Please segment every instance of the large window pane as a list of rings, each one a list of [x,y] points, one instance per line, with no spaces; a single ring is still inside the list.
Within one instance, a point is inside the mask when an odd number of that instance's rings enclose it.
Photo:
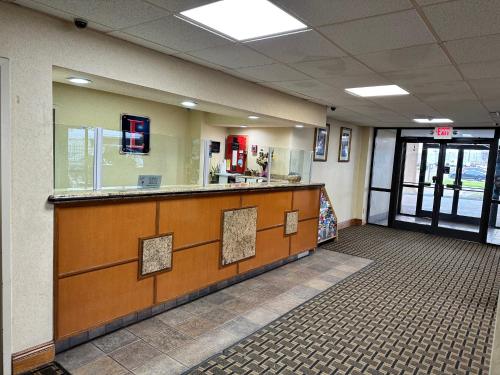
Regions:
[[[368,223],[388,226],[389,207],[390,201],[390,192],[371,191],[370,200],[370,208],[368,220]]]
[[[379,129],[376,136],[373,159],[373,169],[371,185],[372,188],[383,188],[390,189],[391,186],[396,138],[397,131],[394,129]]]

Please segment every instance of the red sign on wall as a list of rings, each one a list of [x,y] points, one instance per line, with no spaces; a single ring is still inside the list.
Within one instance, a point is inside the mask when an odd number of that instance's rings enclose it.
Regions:
[[[452,139],[453,137],[453,128],[451,127],[436,127],[434,130],[434,139]]]

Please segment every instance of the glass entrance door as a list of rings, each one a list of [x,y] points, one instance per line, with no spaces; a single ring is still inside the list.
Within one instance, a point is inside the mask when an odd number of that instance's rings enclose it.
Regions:
[[[479,241],[481,218],[483,210],[484,192],[491,143],[478,143],[426,141],[426,142],[403,142],[402,153],[402,166],[400,184],[394,226],[409,229],[418,229],[428,232]]]

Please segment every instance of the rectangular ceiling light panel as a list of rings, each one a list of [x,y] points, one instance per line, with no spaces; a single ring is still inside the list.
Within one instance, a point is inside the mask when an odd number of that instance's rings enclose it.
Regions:
[[[446,124],[453,123],[453,120],[452,120],[448,118],[416,118],[412,120],[415,121],[413,122],[424,124]]]
[[[374,86],[366,87],[350,88],[346,88],[345,91],[353,95],[363,97],[369,97],[388,96],[409,95],[409,92],[396,85],[385,85],[383,86]]]
[[[306,25],[267,0],[222,0],[216,2],[181,12],[181,16],[199,25],[232,38],[239,41],[244,41],[262,38],[270,36],[277,36],[308,29]]]

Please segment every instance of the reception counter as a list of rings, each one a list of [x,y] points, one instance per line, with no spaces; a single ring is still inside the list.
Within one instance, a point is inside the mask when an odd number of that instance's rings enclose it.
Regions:
[[[322,184],[287,184],[254,184],[216,185],[208,187],[177,187],[158,191],[108,192],[57,195],[49,197],[49,202],[55,205],[54,334],[57,350],[61,351],[134,322],[148,317],[295,259],[298,255],[316,248],[317,244],[320,191]]]

